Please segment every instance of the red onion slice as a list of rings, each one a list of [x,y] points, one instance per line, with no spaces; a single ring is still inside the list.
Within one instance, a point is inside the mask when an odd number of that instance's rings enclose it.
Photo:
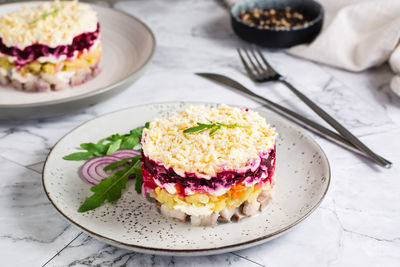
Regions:
[[[132,149],[122,149],[117,151],[111,155],[119,158],[121,158],[119,159],[134,157],[140,155],[141,153],[140,151]]]
[[[81,166],[80,170],[80,174],[81,178],[91,184],[96,185],[103,179],[107,178],[110,174],[116,170],[123,168],[125,166],[121,166],[113,170],[104,171],[104,168],[112,162],[119,161],[124,158],[130,158],[141,154],[141,152],[136,150],[130,149],[123,149],[118,151],[111,155],[101,156],[92,158],[88,160]]]
[[[97,185],[102,179],[107,178],[109,174],[113,172],[112,170],[108,171],[104,171],[103,168],[113,162],[118,161],[121,159],[112,155],[110,155],[108,156],[95,157],[88,160],[84,163],[80,169],[80,175],[82,179],[90,183],[90,184]]]

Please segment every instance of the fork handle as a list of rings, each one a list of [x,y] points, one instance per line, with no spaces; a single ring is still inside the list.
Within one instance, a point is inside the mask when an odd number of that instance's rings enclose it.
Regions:
[[[346,139],[356,147],[367,154],[376,162],[382,166],[388,168],[392,166],[391,162],[376,154],[364,144],[355,136],[343,126],[336,120],[321,108],[306,96],[298,90],[290,83],[284,79],[279,79],[280,82],[285,85],[299,98],[324,120],[335,129]]]

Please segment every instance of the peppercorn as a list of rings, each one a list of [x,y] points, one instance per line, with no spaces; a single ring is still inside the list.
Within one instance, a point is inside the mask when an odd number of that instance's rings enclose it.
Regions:
[[[239,17],[244,23],[254,26],[256,26],[267,29],[275,28],[276,29],[286,29],[305,25],[310,22],[310,19],[306,16],[298,11],[292,10],[289,6],[281,9],[265,9],[255,8],[248,10],[241,10]]]

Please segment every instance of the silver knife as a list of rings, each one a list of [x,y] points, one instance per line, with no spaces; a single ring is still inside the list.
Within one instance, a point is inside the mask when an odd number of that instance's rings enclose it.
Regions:
[[[357,153],[374,161],[384,167],[389,168],[392,166],[392,163],[381,157],[381,161],[378,161],[370,155],[365,152],[360,150],[340,135],[315,122],[304,117],[293,111],[288,109],[265,98],[253,92],[245,87],[241,84],[234,80],[226,76],[218,74],[212,73],[196,73],[196,75],[209,79],[218,83],[226,86],[231,89],[242,94],[267,107],[273,111],[302,126],[303,127],[347,149]],[[386,164],[381,162],[385,160]]]

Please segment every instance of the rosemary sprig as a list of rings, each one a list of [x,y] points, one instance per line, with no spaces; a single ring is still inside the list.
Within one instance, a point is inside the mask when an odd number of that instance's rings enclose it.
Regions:
[[[249,126],[245,126],[237,124],[238,123],[232,124],[226,124],[218,122],[214,122],[210,120],[207,120],[211,123],[210,124],[206,124],[197,122],[197,125],[193,127],[185,129],[183,132],[186,133],[200,133],[205,131],[210,130],[209,136],[210,135],[211,136],[212,135],[222,127],[231,128],[237,128],[235,127],[244,128],[249,128]]]
[[[34,20],[29,23],[31,25],[37,23],[39,20],[47,18],[48,16],[55,15],[59,12],[59,9],[57,8],[56,7],[53,11],[44,13],[39,16],[40,17]]]

